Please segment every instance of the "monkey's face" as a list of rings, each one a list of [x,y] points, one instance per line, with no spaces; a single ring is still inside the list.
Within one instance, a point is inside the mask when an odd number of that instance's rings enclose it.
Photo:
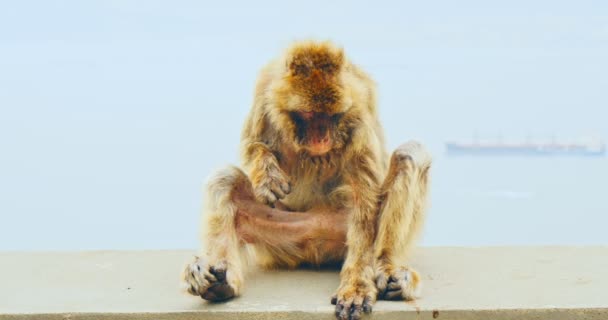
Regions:
[[[343,145],[346,134],[343,119],[349,107],[344,98],[345,94],[342,78],[344,64],[343,51],[328,44],[312,43],[293,48],[289,55],[282,84],[277,92],[279,109],[282,114],[283,128],[291,128],[288,134],[298,150],[304,150],[312,156],[319,156]]]

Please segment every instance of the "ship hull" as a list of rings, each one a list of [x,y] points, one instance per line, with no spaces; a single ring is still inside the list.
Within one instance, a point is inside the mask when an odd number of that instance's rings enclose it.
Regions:
[[[606,156],[606,149],[602,148],[597,150],[592,150],[583,146],[550,146],[552,145],[542,146],[532,145],[528,146],[522,145],[523,146],[485,145],[465,145],[453,143],[446,143],[446,150],[448,155],[463,155],[486,156],[563,156],[586,157],[602,157]]]

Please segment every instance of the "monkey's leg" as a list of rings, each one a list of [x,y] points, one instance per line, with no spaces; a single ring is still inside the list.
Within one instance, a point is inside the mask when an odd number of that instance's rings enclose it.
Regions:
[[[377,288],[375,284],[374,255],[374,244],[377,226],[378,210],[378,197],[381,185],[380,180],[381,164],[377,162],[371,151],[364,150],[355,156],[344,174],[345,188],[351,197],[346,200],[346,207],[349,211],[348,229],[346,238],[347,252],[340,274],[340,284],[335,294],[332,298],[332,303],[336,305],[335,314],[338,319],[345,320],[360,320],[364,313],[370,313],[377,296]]]
[[[235,218],[237,207],[234,201],[235,195],[253,198],[253,191],[248,177],[239,169],[235,167],[229,167],[217,173],[209,182],[207,186],[202,228],[202,241],[203,249],[200,256],[196,257],[194,261],[187,266],[182,274],[190,293],[211,301],[221,301],[237,296],[241,293],[244,277],[244,260],[243,247],[238,238],[235,223]]]
[[[380,213],[374,252],[376,261],[376,283],[378,290],[378,297],[382,299],[397,299],[411,300],[418,296],[420,287],[420,278],[417,272],[406,265],[408,254],[422,228],[425,215],[425,209],[428,185],[428,174],[431,163],[431,156],[419,143],[411,141],[397,148],[392,156],[388,174],[382,186]]]

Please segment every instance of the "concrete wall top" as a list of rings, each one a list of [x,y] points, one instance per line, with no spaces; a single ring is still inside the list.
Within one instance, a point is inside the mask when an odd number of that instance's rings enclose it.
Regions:
[[[0,319],[333,319],[333,307],[330,303],[330,296],[336,288],[339,280],[337,271],[325,270],[272,271],[256,272],[249,276],[243,296],[225,303],[211,304],[182,292],[179,275],[184,264],[191,259],[193,252],[181,251],[146,251],[142,252],[99,251],[67,253],[0,252]],[[374,307],[374,318],[395,319],[608,319],[608,247],[524,247],[446,248],[433,247],[418,249],[411,263],[423,276],[422,298],[412,303],[379,301]]]

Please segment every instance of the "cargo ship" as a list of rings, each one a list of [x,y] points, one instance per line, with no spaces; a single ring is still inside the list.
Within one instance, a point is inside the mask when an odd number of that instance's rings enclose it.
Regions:
[[[588,157],[602,157],[606,156],[607,150],[606,145],[602,142],[591,144],[575,143],[567,144],[553,143],[541,144],[531,143],[517,144],[497,143],[493,144],[487,143],[468,143],[449,142],[445,143],[447,155],[454,155],[493,156],[565,156]]]

